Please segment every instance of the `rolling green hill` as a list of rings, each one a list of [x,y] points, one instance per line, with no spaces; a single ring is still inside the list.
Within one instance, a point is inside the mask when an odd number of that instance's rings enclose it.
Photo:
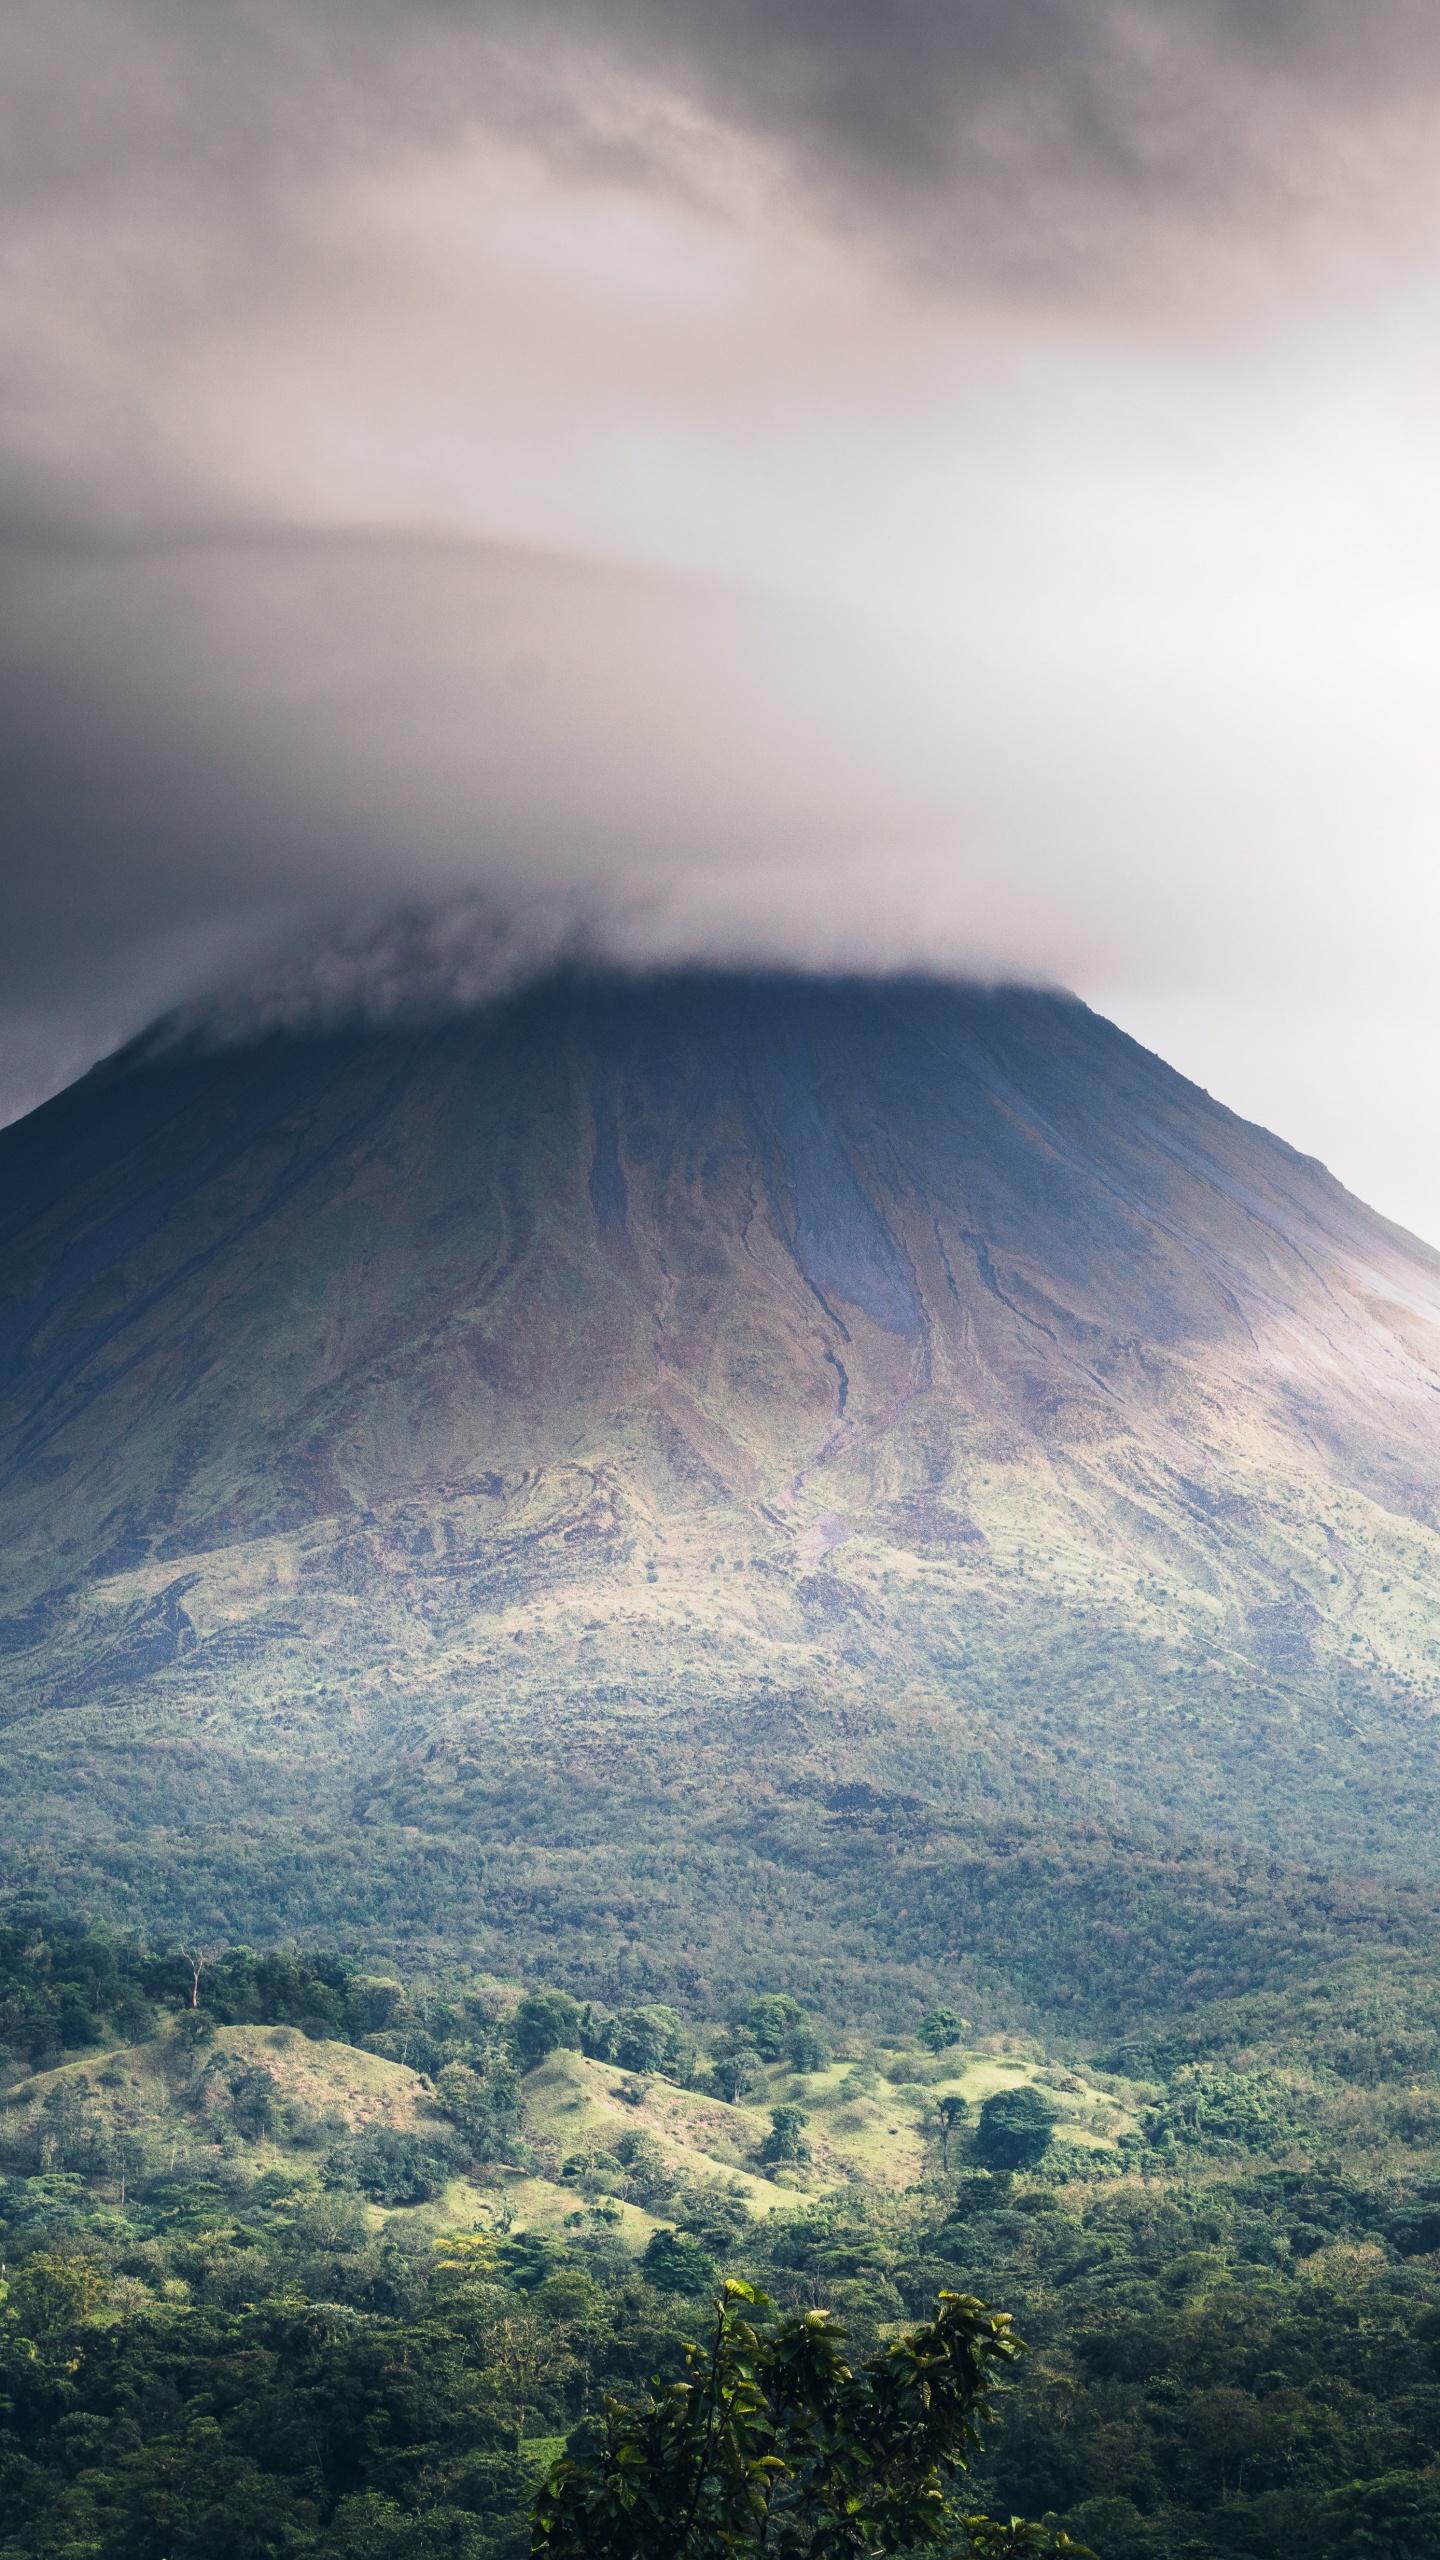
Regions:
[[[883,2012],[959,1980],[977,2016],[1065,2015],[1105,2031],[1376,1949],[1403,1957],[1432,1927],[1426,1808],[1440,1768],[1440,1259],[1068,998],[1016,991],[694,976],[638,982],[558,980],[464,1021],[215,1049],[156,1033],[0,1137],[0,1852],[5,1872],[194,1933],[449,1940],[612,1997],[638,1985],[715,2003],[752,1980],[793,1981],[836,2010]]]

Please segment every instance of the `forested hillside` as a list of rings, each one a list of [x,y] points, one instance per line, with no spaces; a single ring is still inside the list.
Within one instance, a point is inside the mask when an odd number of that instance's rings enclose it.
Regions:
[[[1008,2305],[1027,2344],[966,2485],[976,2507],[1055,2517],[1106,2560],[1343,2560],[1432,2553],[1440,2530],[1440,2107],[1433,1972],[1396,1995],[1385,1963],[1285,2000],[1220,2001],[1166,2044],[1088,2059],[974,2025],[946,2002],[868,2037],[758,1985],[720,2017],[687,2016],[654,2001],[617,2009],[478,1976],[461,1965],[408,1979],[333,1952],[166,1949],[124,1939],[35,1901],[11,1907],[0,1935],[0,2010],[10,2055],[0,2109],[0,2549],[7,2557],[221,2553],[520,2560],[535,2488],[607,2392],[632,2399],[680,2366],[722,2272],[759,2282],[780,2308],[828,2306],[862,2357],[956,2291]]]

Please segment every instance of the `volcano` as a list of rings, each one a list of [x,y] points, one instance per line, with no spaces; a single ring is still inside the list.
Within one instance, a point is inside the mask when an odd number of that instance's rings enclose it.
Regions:
[[[809,1967],[861,1959],[881,1925],[895,1964],[953,1968],[961,1924],[916,1883],[913,1919],[892,1881],[946,1838],[1120,1840],[1162,1862],[1211,1855],[1406,1876],[1422,1872],[1440,1756],[1440,1258],[1068,997],[935,984],[686,974],[553,980],[465,1019],[215,1045],[159,1030],[0,1136],[0,1640],[4,1709],[0,1854],[11,1879],[61,1879],[120,1911],[143,1889],[190,1929],[376,1928],[587,1950],[652,1986],[719,1969],[721,1937],[784,1924]]]

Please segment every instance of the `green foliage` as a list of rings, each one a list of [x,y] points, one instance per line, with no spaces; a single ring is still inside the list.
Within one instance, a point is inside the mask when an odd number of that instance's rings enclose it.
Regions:
[[[801,2022],[793,2031],[788,2041],[785,2057],[794,2071],[805,2074],[821,2071],[829,2064],[830,2054],[825,2040],[812,2023],[807,2020]]]
[[[1272,2071],[1238,2072],[1211,2065],[1193,2065],[1177,2071],[1164,2104],[1144,2113],[1142,2138],[1154,2148],[1185,2149],[1231,2158],[1252,2154],[1284,2155],[1306,2127],[1306,2113],[1287,2081]]]
[[[965,2031],[966,2022],[953,2007],[941,2005],[931,2008],[921,2020],[916,2030],[917,2040],[931,2051],[937,2054],[959,2042]]]
[[[841,2353],[846,2335],[819,2312],[775,2318],[773,2304],[759,2289],[727,2282],[707,2346],[686,2346],[686,2379],[653,2386],[642,2404],[610,2400],[592,2442],[556,2467],[536,2503],[534,2550],[558,2560],[718,2560],[724,2555],[893,2551],[941,2544],[954,2532],[952,2485],[969,2464],[994,2371],[1017,2355],[1008,2318],[977,2301],[943,2296],[933,2320],[852,2371]]]
[[[425,2203],[441,2191],[459,2164],[454,2153],[411,2132],[379,2128],[364,2135],[332,2160],[330,2174],[335,2184],[352,2184],[371,2201],[390,2206]]]
[[[218,2553],[235,2560],[360,2560],[380,2552],[459,2560],[512,2560],[526,2545],[525,2508],[542,2469],[581,2410],[587,2359],[610,2384],[624,2384],[637,2357],[674,2364],[680,2351],[658,2295],[644,2320],[575,2267],[524,2288],[494,2254],[475,2274],[443,2267],[426,2250],[399,2304],[400,2272],[389,2277],[391,2301],[350,2308],[342,2297],[307,2303],[299,2278],[305,2263],[276,2234],[281,2280],[266,2301],[233,2310],[152,2300],[141,2314],[110,2320],[93,2266],[32,2256],[0,2317],[0,2549],[6,2560],[155,2559]]]
[[[280,2097],[274,2074],[262,2066],[228,2060],[212,2065],[206,2078],[222,2083],[230,2120],[243,2140],[255,2142],[275,2132],[280,2116]]]
[[[716,2060],[710,2076],[711,2084],[717,2094],[729,2104],[765,2087],[765,2073],[762,2058],[753,2047],[742,2045],[727,2054],[723,2054]]]
[[[974,2147],[976,2159],[989,2170],[1014,2171],[1035,2167],[1050,2147],[1058,2110],[1042,2091],[1029,2084],[997,2091],[982,2104]]]
[[[559,2179],[563,2162],[526,2130],[506,1996],[438,1963],[424,1979],[376,1975],[356,1958],[293,1952],[276,1971],[245,1950],[207,1957],[194,2010],[138,1938],[112,1941],[31,1906],[7,1960],[38,2003],[37,2057],[91,2056],[35,2089],[17,2065],[0,2140],[0,2560],[158,2560],[155,2530],[252,2560],[521,2560],[529,2495],[567,2435],[685,2375],[681,2330],[722,2266],[769,2292],[781,2321],[824,2308],[845,2322],[857,2371],[945,2288],[1008,2306],[1036,2351],[1011,2369],[962,2503],[991,2512],[947,2546],[960,2555],[1059,2551],[1059,2533],[1123,2560],[1432,2560],[1440,2468],[1440,2155],[1420,1970],[1352,1962],[1332,1983],[1209,2003],[1146,2044],[1114,2051],[1116,2098],[1140,2123],[1115,2156],[1052,2140],[1038,2167],[986,2166],[952,2089],[936,2102],[930,2174],[909,2194],[851,2184],[759,2222],[724,2182],[688,2181],[640,2116],[614,2115],[611,2154],[578,2154],[549,2228],[504,2229],[511,2182],[496,2178],[478,2232],[443,2233],[440,2193],[457,2168],[499,2158]],[[206,1999],[292,2007],[294,1983],[337,1990],[352,2041],[431,2073],[433,2120],[388,2139],[300,2121],[285,2072],[310,2060],[294,2037],[230,2039]],[[55,2044],[57,1950],[88,1948],[102,2044],[125,2014],[159,2036],[146,2067],[167,2111],[158,2127],[133,2120],[129,2056]],[[836,2108],[883,2090],[901,2062],[860,2048],[842,2085],[808,2093],[808,2140],[820,2155]],[[600,2217],[605,2195],[664,2217],[641,2251]],[[656,2003],[583,2022],[592,2045]],[[697,2041],[735,2059],[736,2024]]]
[[[700,2298],[713,2293],[717,2282],[717,2271],[714,2260],[694,2236],[674,2230],[662,2229],[653,2234],[642,2256],[641,2264],[648,2279],[662,2290],[692,2298]]]
[[[580,2039],[587,2056],[616,2064],[624,2071],[636,2074],[660,2073],[683,2082],[692,2075],[695,2059],[694,2040],[675,2011],[661,2002],[626,2009],[601,2022],[588,2009],[582,2022]]]
[[[523,2105],[518,2082],[507,2058],[497,2048],[482,2057],[480,2067],[457,2060],[442,2065],[435,2083],[437,2101],[464,2137],[471,2155],[480,2161],[514,2163],[522,2154]]]
[[[1096,2560],[1087,2547],[1074,2541],[1064,2529],[1050,2522],[1037,2523],[1016,2517],[1001,2519],[969,2514],[961,2519],[959,2549],[961,2560],[1043,2560],[1043,2554],[1073,2554],[1075,2560]]]
[[[489,2044],[496,2024],[483,2003],[420,1999],[396,1979],[371,1972],[356,1957],[334,1952],[256,1951],[244,1946],[201,1949],[157,1948],[137,1932],[119,1932],[67,1912],[39,1893],[12,1894],[0,1915],[0,2041],[9,2057],[39,2070],[113,2042],[134,2041],[171,2016],[201,2042],[217,2024],[291,2025],[308,2036],[356,2043],[424,2069],[436,2068],[457,2042]],[[575,2006],[561,1994],[546,1993],[540,1999],[561,2002],[573,2018]]]
[[[948,2093],[939,2099],[936,2111],[940,2128],[942,2159],[942,2166],[948,2168],[951,2139],[968,2118],[969,2108],[967,2099],[959,2093]]]
[[[836,1721],[801,1695],[757,1716],[706,1701],[706,1753],[695,1756],[695,1700],[686,1693],[649,1728],[643,1804],[612,1776],[634,1748],[624,1719],[593,1706],[594,1785],[571,1753],[564,1716],[538,1705],[522,1730],[477,1722],[364,1780],[373,1814],[352,1825],[353,1774],[307,1770],[304,1853],[291,1809],[261,1819],[227,1792],[225,1751],[185,1764],[184,1790],[166,1796],[168,1763],[146,1760],[144,1782],[108,1756],[104,1812],[44,1840],[31,1760],[1,1770],[10,1825],[37,1827],[26,1859],[105,1909],[144,1912],[151,1951],[162,1929],[178,1940],[197,1906],[237,1932],[288,1931],[311,1942],[332,1930],[376,1953],[287,1958],[312,1968],[301,1998],[279,1973],[208,1958],[200,1992],[223,2015],[302,2025],[334,1999],[345,2011],[326,2030],[434,2072],[440,2059],[380,1957],[416,1930],[431,1946],[462,1945],[501,1924],[506,1973],[560,1981],[602,2021],[621,2009],[664,2002],[678,2016],[729,2014],[765,1979],[824,1982],[825,2023],[883,2031],[946,1993],[982,2034],[1022,2021],[1163,2079],[1180,2062],[1289,2058],[1367,2088],[1433,2073],[1440,2048],[1440,1894],[1430,1881],[1369,1884],[1236,1847],[1040,1820],[1025,1789],[1001,1787],[993,1819],[981,1812],[968,1763],[901,1785],[878,1741],[849,1745],[832,1784],[815,1773],[835,1747]],[[34,2017],[35,1976],[25,1976],[26,2019],[0,2034],[22,2060],[65,2051],[50,1985],[48,2022]],[[189,1970],[175,1947],[163,1973],[115,1986],[150,2011],[189,2002]],[[112,2009],[75,1985],[71,2016],[128,2038]],[[975,1676],[976,1709],[1000,1712],[1010,1688]],[[594,1925],[602,1909],[633,1913],[624,1933]]]
[[[39,2068],[104,2043],[111,2034],[143,2032],[151,2013],[135,1941],[55,1908],[43,1894],[12,1896],[0,1921],[0,2042],[12,2057]]]
[[[552,2052],[563,2047],[579,2047],[581,2040],[579,2006],[564,1992],[545,1990],[525,1994],[509,2021],[510,2036],[522,2071],[536,2067]]]
[[[798,2002],[787,1994],[767,1994],[755,1998],[747,2003],[736,2022],[737,2041],[754,2048],[765,2061],[775,2063],[786,2057],[791,2040],[797,2032],[808,2024],[805,2013]]]
[[[615,2138],[614,2158],[622,2172],[624,2192],[632,2199],[653,2210],[665,2206],[674,2194],[677,2181],[675,2172],[658,2142],[642,2129],[626,2129]]]
[[[767,2164],[801,2163],[808,2160],[811,2156],[802,2131],[809,2120],[808,2111],[794,2104],[783,2104],[771,2110],[771,2130],[761,2144],[759,2158]]]
[[[37,2249],[23,2260],[8,2287],[8,2312],[22,2336],[44,2347],[53,2348],[73,2338],[103,2299],[107,2288],[100,2270],[86,2258]]]

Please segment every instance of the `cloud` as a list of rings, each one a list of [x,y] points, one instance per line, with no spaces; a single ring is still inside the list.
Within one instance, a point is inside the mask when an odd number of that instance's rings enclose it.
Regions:
[[[108,527],[273,519],[445,522],[560,541],[596,539],[594,482],[642,459],[637,412],[703,440],[818,396],[846,411],[936,385],[964,337],[1193,318],[1414,227],[1437,203],[1440,19],[1405,0],[1347,12],[1318,0],[786,0],[408,0],[20,0],[0,25],[0,198],[8,249],[0,286],[0,521]],[[555,426],[579,409],[588,429],[580,459]]]
[[[1386,0],[1360,14],[1321,0],[872,0],[793,0],[781,13],[761,0],[653,0],[589,9],[543,4],[525,16],[564,65],[567,38],[626,70],[665,138],[664,97],[703,111],[722,132],[763,142],[815,212],[851,237],[871,235],[921,268],[932,288],[1094,308],[1160,293],[1185,298],[1212,282],[1255,281],[1267,266],[1413,213],[1417,200],[1433,203],[1440,25],[1412,0]]]
[[[1333,765],[1353,702],[1411,701],[1392,671],[1309,673],[1338,523],[1359,556],[1371,538],[1331,471],[1296,471],[1304,417],[1263,444],[1264,393],[1142,377],[1181,341],[1233,350],[1238,319],[1429,235],[1440,101],[1440,19],[1401,0],[1350,13],[1314,0],[523,0],[20,0],[0,27],[0,991],[0,1108],[16,1108],[157,1011],[207,990],[281,1009],[463,992],[556,952],[967,969],[1114,987],[1199,971],[1231,932],[1265,975],[1344,899]],[[1378,716],[1341,778],[1357,805],[1373,770],[1412,771]],[[1288,804],[1283,862],[1259,852],[1266,792]],[[1429,839],[1431,789],[1416,760],[1408,842]],[[1265,466],[1246,479],[1220,450],[1251,435]],[[1392,591],[1354,577],[1355,626]],[[1374,481],[1382,433],[1347,473]],[[1301,861],[1335,875],[1296,898]]]
[[[971,970],[1027,965],[1051,975],[1088,932],[1062,893],[1024,899],[955,799],[910,773],[903,747],[853,715],[880,681],[846,653],[833,616],[703,581],[516,547],[422,537],[285,533],[124,545],[12,547],[0,605],[0,727],[7,777],[0,831],[0,1002],[22,1010],[52,973],[95,994],[134,975],[151,1003],[161,958],[172,1002],[192,987],[271,975],[278,1020],[313,986],[381,990],[400,967],[427,1002],[578,946],[640,961],[687,956],[894,967],[941,954]],[[424,910],[394,944],[384,918]]]
[[[280,904],[377,895],[403,878],[441,890],[502,874],[563,892],[593,877],[658,879],[669,867],[758,863],[786,843],[797,861],[898,842],[927,819],[918,793],[908,808],[824,701],[823,651],[806,614],[721,585],[503,543],[288,531],[108,547],[12,546],[0,615],[0,726],[8,743],[11,923],[52,914],[63,896],[108,937],[128,910],[136,862],[166,910],[220,915],[252,896]]]
[[[33,215],[32,251],[74,226],[78,194],[121,226],[116,257],[155,231],[168,241],[159,283],[176,318],[196,290],[225,293],[265,266],[304,195],[506,136],[564,174],[688,199],[745,221],[787,192],[822,226],[920,264],[933,288],[1103,304],[1109,297],[1196,283],[1209,260],[1234,273],[1432,202],[1440,26],[1419,0],[1377,0],[1362,13],[1322,0],[786,0],[504,0],[411,0],[252,0],[241,8],[187,0],[32,0],[9,13],[1,61],[11,202]]]

